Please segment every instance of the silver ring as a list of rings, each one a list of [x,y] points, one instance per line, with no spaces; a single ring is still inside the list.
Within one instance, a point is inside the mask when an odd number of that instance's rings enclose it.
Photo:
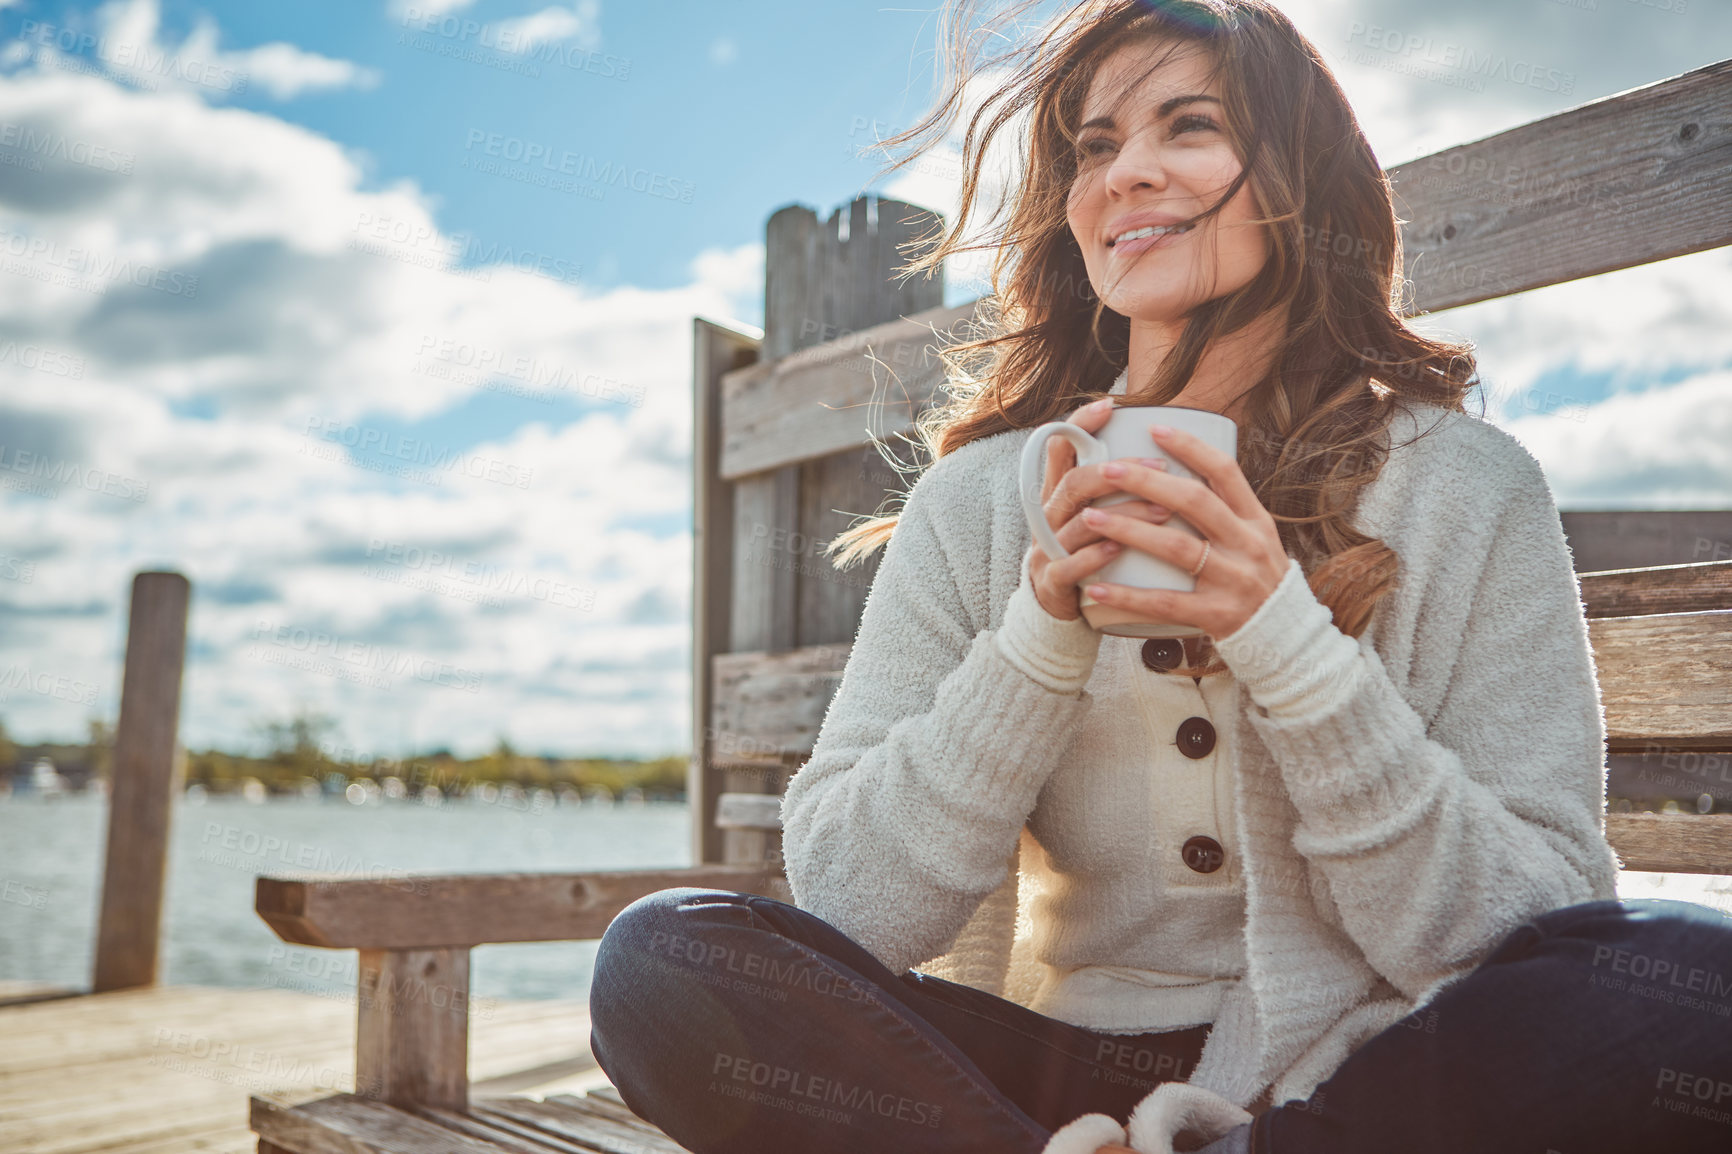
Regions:
[[[1205,539],[1203,553],[1196,566],[1190,572],[1191,577],[1196,578],[1200,573],[1206,563],[1212,543]]]

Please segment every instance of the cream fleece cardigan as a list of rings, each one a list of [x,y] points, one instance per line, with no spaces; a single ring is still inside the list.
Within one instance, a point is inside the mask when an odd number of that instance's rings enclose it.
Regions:
[[[1536,460],[1507,432],[1467,415],[1420,404],[1399,410],[1385,467],[1363,492],[1353,523],[1392,546],[1400,558],[1400,580],[1358,640],[1340,633],[1295,562],[1258,612],[1216,647],[1233,673],[1230,857],[1245,879],[1244,973],[1220,992],[1207,1045],[1189,1083],[1247,1108],[1307,1097],[1358,1045],[1426,1003],[1524,921],[1557,907],[1615,896],[1616,858],[1604,836],[1604,719],[1577,582],[1552,495]],[[1027,429],[980,438],[932,463],[912,488],[869,593],[851,655],[809,759],[791,779],[782,802],[785,866],[795,902],[848,934],[894,971],[916,967],[1029,1005],[1044,975],[1035,954],[1036,913],[1131,928],[1144,911],[1040,901],[1065,871],[1031,831],[1084,820],[1073,811],[1046,812],[1043,791],[1059,772],[1101,767],[1100,735],[1132,702],[1091,693],[1109,637],[1048,615],[1034,596],[1026,565],[1031,539],[1018,498],[1017,465]],[[1117,757],[1145,766],[1146,754],[1118,749]],[[1047,941],[1076,931],[1043,926]]]

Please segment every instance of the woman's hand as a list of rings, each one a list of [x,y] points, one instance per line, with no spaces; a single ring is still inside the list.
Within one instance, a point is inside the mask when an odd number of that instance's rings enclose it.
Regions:
[[[1109,461],[1098,468],[1103,481],[1176,512],[1210,542],[1206,560],[1191,592],[1145,589],[1116,584],[1089,585],[1087,592],[1096,600],[1165,622],[1195,626],[1216,639],[1237,631],[1261,606],[1284,577],[1290,563],[1273,518],[1258,499],[1235,459],[1189,432],[1175,429],[1151,434],[1160,448],[1197,475],[1183,479],[1156,468],[1128,461]],[[1190,572],[1204,557],[1204,542],[1179,529],[1117,514],[1117,505],[1105,510],[1087,509],[1080,519],[1104,536]]]
[[[1041,502],[1049,525],[1071,556],[1054,561],[1048,558],[1037,542],[1030,547],[1029,571],[1037,599],[1048,614],[1060,620],[1076,620],[1080,615],[1080,598],[1077,583],[1098,570],[1120,553],[1124,547],[1087,523],[1079,514],[1088,500],[1117,491],[1120,485],[1102,475],[1103,465],[1076,467],[1076,452],[1067,440],[1055,436],[1048,441],[1046,466]],[[1113,410],[1110,397],[1074,410],[1066,419],[1092,435],[1105,425]],[[1112,507],[1124,523],[1158,521],[1170,515],[1167,510],[1143,501],[1125,501]]]

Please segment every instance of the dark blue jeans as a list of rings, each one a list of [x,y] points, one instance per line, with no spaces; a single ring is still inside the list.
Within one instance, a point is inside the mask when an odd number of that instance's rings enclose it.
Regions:
[[[854,941],[811,913],[765,897],[681,887],[646,896],[620,913],[600,943],[590,997],[593,1052],[627,1104],[697,1154],[771,1151],[1038,1154],[1053,1129],[1091,1110],[1123,1119],[1155,1084],[1190,1076],[1209,1027],[1138,1035],[1105,1034],[1061,1023],[991,994],[912,971],[894,975]],[[1518,928],[1475,970],[1416,1013],[1364,1043],[1304,1103],[1295,1100],[1258,1115],[1251,1134],[1253,1154],[1626,1154],[1732,1151],[1732,921],[1704,905],[1646,899],[1587,903],[1549,912]]]
[[[1051,1132],[1082,1112],[1099,1111],[1123,1118],[1160,1081],[1190,1076],[1210,1027],[1131,1035],[1103,1034],[1056,1021],[989,993],[910,970],[896,976],[859,945],[817,916],[771,898],[684,886],[651,894],[631,904],[612,921],[598,948],[590,996],[592,1051],[628,1106],[696,1154],[938,1154],[1039,1154]]]

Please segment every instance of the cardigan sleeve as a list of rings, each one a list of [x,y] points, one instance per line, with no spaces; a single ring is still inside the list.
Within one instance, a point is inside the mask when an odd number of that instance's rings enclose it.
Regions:
[[[830,922],[896,972],[947,952],[982,900],[1007,882],[1025,821],[1092,699],[1082,688],[1092,669],[1100,637],[1084,622],[1053,619],[1034,598],[1023,559],[1023,577],[998,629],[984,628],[991,533],[990,487],[956,458],[970,454],[971,444],[934,462],[911,489],[868,595],[852,650],[808,761],[792,776],[782,802],[784,858],[796,904]]]
[[[1604,837],[1605,723],[1578,585],[1555,505],[1538,463],[1511,438],[1507,469],[1486,468],[1469,483],[1497,491],[1475,514],[1437,530],[1461,533],[1440,548],[1482,562],[1441,567],[1417,595],[1423,608],[1417,660],[1448,662],[1447,691],[1428,726],[1397,690],[1369,639],[1342,635],[1293,564],[1280,586],[1250,620],[1216,646],[1254,701],[1249,722],[1272,753],[1299,818],[1292,845],[1324,873],[1342,924],[1374,968],[1413,999],[1472,966],[1521,922],[1556,907],[1615,896],[1616,859]],[[1408,509],[1403,515],[1429,517],[1431,510]]]

